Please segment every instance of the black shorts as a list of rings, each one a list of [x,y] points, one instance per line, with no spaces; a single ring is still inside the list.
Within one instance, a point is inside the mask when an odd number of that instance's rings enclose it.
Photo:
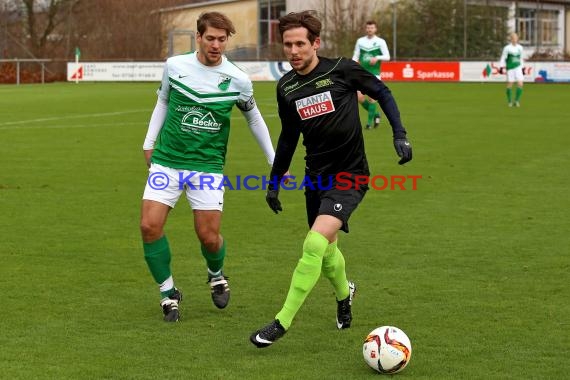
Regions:
[[[362,200],[368,189],[368,185],[359,185],[357,190],[356,186],[352,186],[348,189],[346,178],[343,181],[341,185],[342,190],[337,188],[338,183],[333,178],[330,183],[327,178],[319,181],[327,186],[326,190],[322,184],[319,188],[315,179],[311,179],[315,185],[313,190],[309,187],[305,187],[306,208],[309,228],[311,228],[318,215],[330,215],[335,217],[342,221],[342,225],[341,230],[347,233],[349,232],[348,220]]]

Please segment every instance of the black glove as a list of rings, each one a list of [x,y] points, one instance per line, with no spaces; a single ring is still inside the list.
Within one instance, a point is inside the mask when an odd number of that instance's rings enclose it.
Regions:
[[[282,208],[281,203],[278,198],[279,190],[275,190],[269,189],[268,188],[266,196],[266,200],[269,206],[273,211],[277,215],[279,211],[282,211]]]
[[[401,158],[398,163],[401,165],[408,162],[412,160],[412,147],[408,140],[405,138],[395,138],[394,141],[394,146],[397,153],[400,158]]]
[[[500,67],[499,72],[501,74],[506,74],[506,68],[504,67]]]

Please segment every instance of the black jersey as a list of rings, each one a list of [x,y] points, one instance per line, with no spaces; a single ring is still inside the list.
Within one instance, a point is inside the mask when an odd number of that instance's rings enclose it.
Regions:
[[[405,137],[406,132],[401,123],[399,111],[390,91],[384,84],[354,61],[344,58],[329,59],[320,56],[318,65],[308,75],[300,75],[294,69],[283,76],[277,84],[277,99],[282,128],[271,175],[280,177],[288,170],[301,133],[303,134],[303,143],[306,148],[306,173],[310,175],[327,175],[342,172],[368,175],[369,171],[364,148],[364,142],[358,109],[357,90],[378,101],[393,129],[394,137]]]

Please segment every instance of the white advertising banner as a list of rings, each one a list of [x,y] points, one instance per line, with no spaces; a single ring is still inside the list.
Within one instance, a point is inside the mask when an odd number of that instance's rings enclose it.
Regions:
[[[67,81],[146,81],[161,82],[164,62],[80,62],[77,64],[74,62],[68,62],[67,67]]]
[[[570,62],[525,62],[523,65],[523,70],[525,82],[557,83],[566,82],[570,82]],[[460,67],[460,81],[467,82],[506,82],[506,75],[498,73],[500,68],[497,62],[483,62],[461,62]]]
[[[288,62],[276,61],[244,61],[240,62],[232,62],[237,66],[246,73],[247,73],[252,81],[278,81],[284,74],[292,69],[292,68]]]
[[[563,82],[570,83],[570,62],[535,62],[534,65],[534,82],[558,83]]]
[[[67,81],[154,81],[159,82],[162,78],[162,73],[164,62],[80,62],[77,64],[74,62],[67,62]],[[287,72],[292,69],[288,62],[274,61],[242,61],[233,63],[249,75],[252,81],[277,81]]]
[[[161,82],[164,62],[78,62],[67,62],[67,81],[148,81]],[[435,80],[471,82],[505,82],[506,78],[504,74],[499,74],[499,67],[497,62],[482,61],[476,62],[458,62],[441,62],[429,63],[433,66],[444,68],[450,72],[459,72],[452,78],[437,79],[430,78],[422,80]],[[570,62],[527,62],[522,66],[526,82],[559,83],[563,82],[570,83]],[[252,81],[277,81],[287,72],[291,69],[290,63],[281,61],[244,61],[233,63],[249,75]],[[428,64],[424,62],[387,62],[384,66],[388,75],[391,67],[399,68],[401,65],[422,67]],[[404,80],[419,81],[423,78],[411,78],[394,76],[393,78],[384,78],[384,71],[382,79],[400,81]]]

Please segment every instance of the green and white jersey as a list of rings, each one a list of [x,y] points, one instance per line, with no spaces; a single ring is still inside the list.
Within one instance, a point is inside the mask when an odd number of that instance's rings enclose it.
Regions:
[[[224,56],[220,65],[207,67],[198,61],[196,52],[186,54],[172,57],[166,61],[161,85],[157,93],[160,99],[168,103],[167,115],[154,148],[151,161],[171,168],[214,173],[223,173],[230,129],[230,120],[233,106],[237,105],[241,110],[247,110],[249,103],[253,102],[253,86],[248,76]]]
[[[365,70],[377,76],[380,76],[380,69],[381,61],[390,61],[390,55],[389,50],[385,40],[377,36],[370,38],[367,35],[358,39],[356,42],[352,59],[360,63]],[[370,64],[370,59],[375,56],[378,60],[374,65]]]
[[[500,67],[506,67],[507,70],[511,70],[523,65],[523,47],[519,44],[514,45],[511,43],[504,47],[500,60]]]

